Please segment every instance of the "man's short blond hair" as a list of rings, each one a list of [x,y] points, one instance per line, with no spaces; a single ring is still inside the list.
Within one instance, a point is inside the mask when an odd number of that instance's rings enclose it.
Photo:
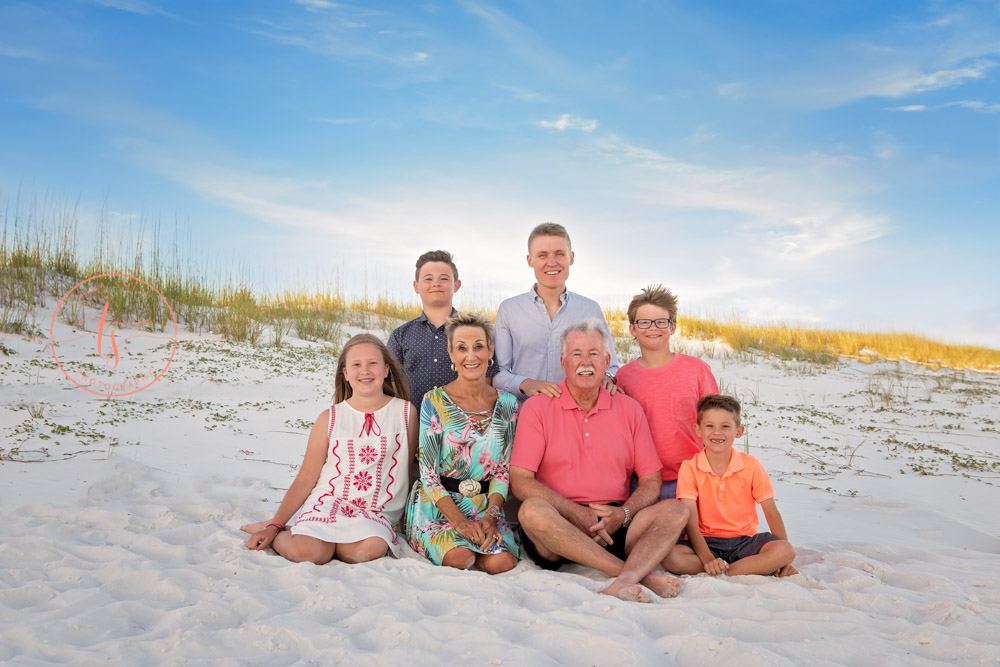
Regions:
[[[565,227],[560,224],[552,222],[545,222],[536,226],[529,235],[528,240],[528,250],[530,251],[532,241],[537,237],[542,236],[552,236],[565,238],[571,250],[572,246],[569,235]]]
[[[629,323],[634,324],[638,309],[644,305],[654,305],[667,310],[669,319],[676,324],[678,298],[669,290],[658,284],[643,288],[640,293],[634,296],[628,305],[627,312]]]

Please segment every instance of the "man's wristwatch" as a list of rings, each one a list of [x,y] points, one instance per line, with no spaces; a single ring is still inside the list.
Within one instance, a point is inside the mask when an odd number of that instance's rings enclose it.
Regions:
[[[498,520],[502,517],[502,511],[499,506],[494,505],[489,507],[488,512],[489,515]]]
[[[612,381],[612,383],[618,384],[617,383],[616,378],[616,376],[611,374],[611,373],[606,371],[605,373],[605,377]]]
[[[630,510],[623,505],[622,507],[625,517],[622,524],[622,527],[628,527],[632,519]]]

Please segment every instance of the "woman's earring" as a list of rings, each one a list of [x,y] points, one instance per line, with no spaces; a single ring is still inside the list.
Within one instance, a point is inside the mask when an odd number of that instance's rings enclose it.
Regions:
[[[457,369],[454,363],[452,363],[450,367],[453,372],[457,372]]]
[[[488,362],[488,366],[492,366],[494,365],[494,361],[491,357]]]

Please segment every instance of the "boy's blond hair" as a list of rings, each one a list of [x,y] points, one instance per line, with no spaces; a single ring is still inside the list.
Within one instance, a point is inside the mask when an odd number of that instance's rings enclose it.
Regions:
[[[729,412],[734,418],[737,427],[741,426],[741,407],[739,401],[733,397],[727,395],[717,394],[710,394],[702,397],[698,402],[697,407],[697,422],[700,424],[704,412],[713,409],[720,409]]]
[[[561,224],[550,222],[546,222],[538,225],[530,232],[528,239],[528,250],[530,251],[532,241],[537,237],[542,236],[552,236],[565,238],[571,250],[572,248],[571,240],[567,231]]]
[[[627,312],[629,323],[634,324],[637,312],[640,307],[644,305],[652,305],[660,307],[668,311],[668,316],[670,320],[676,323],[678,301],[676,296],[669,290],[663,287],[662,284],[656,284],[642,289],[640,293],[634,296],[628,305]]]

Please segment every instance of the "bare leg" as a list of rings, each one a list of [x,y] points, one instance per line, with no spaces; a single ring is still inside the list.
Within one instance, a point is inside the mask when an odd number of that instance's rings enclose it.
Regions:
[[[692,548],[686,545],[675,545],[662,563],[663,567],[670,572],[677,574],[697,574],[704,571],[704,566],[697,554]]]
[[[758,554],[741,559],[731,564],[726,572],[730,576],[750,574],[768,575],[777,573],[786,566],[791,564],[795,557],[795,551],[791,544],[783,539],[766,543]],[[794,575],[795,571],[784,573]]]
[[[592,567],[616,579],[602,593],[632,601],[648,602],[648,597],[639,585],[640,581],[650,587],[659,596],[674,597],[679,589],[679,581],[665,574],[650,574],[671,549],[687,520],[687,510],[677,501],[665,501],[639,512],[628,533],[627,556],[625,563],[595,543],[593,539],[567,520],[550,503],[538,498],[530,498],[523,503],[519,516],[522,528],[535,545],[541,557],[553,559],[558,556]]]
[[[661,597],[674,597],[679,593],[680,581],[665,573],[652,573],[653,569],[660,565],[674,546],[688,519],[688,510],[678,501],[665,499],[639,512],[629,530],[626,546],[627,558],[621,572],[604,592],[614,595],[628,587],[641,582]]]
[[[477,554],[475,561],[479,569],[490,574],[497,574],[509,571],[517,565],[517,559],[513,554],[506,552],[494,554]]]
[[[476,560],[476,553],[469,549],[460,547],[455,547],[448,551],[442,559],[442,565],[459,569],[467,570],[475,564]]]
[[[385,556],[388,551],[388,545],[386,541],[379,537],[370,537],[359,541],[350,543],[341,543],[336,545],[336,551],[335,556],[337,559],[347,563],[355,563],[368,562]]]
[[[325,564],[332,559],[337,549],[337,544],[329,543],[307,535],[294,535],[287,531],[280,531],[270,545],[277,553],[294,562],[311,562],[317,564]]]

